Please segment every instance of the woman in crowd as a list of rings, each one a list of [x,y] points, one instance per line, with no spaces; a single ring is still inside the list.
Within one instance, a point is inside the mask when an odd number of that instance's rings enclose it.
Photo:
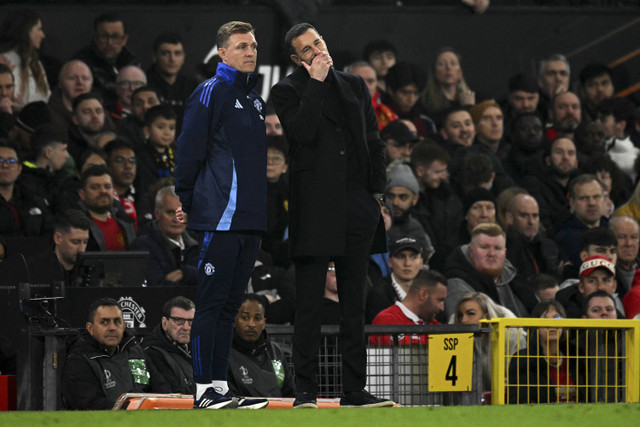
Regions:
[[[564,340],[562,328],[538,328],[529,330],[528,348],[521,351],[511,359],[507,377],[508,403],[558,403],[575,402],[577,398],[574,375],[575,371],[575,359],[567,358],[562,349]],[[564,308],[555,300],[539,302],[531,312],[531,318],[560,319],[566,317]]]
[[[508,309],[495,303],[490,297],[483,293],[479,292],[467,293],[458,303],[455,315],[450,319],[449,323],[467,325],[480,324],[480,320],[486,320],[494,318],[515,318],[516,316]],[[490,341],[490,335],[484,333],[479,351],[482,362],[482,377],[483,391],[487,391],[491,390],[491,364]],[[505,340],[506,347],[509,355],[513,354],[526,345],[526,338],[524,332],[519,328],[510,328],[507,336]]]
[[[434,116],[436,116],[448,108],[456,106],[471,106],[475,104],[475,92],[471,90],[464,79],[461,64],[461,55],[451,47],[443,47],[438,51],[422,96],[422,102],[430,113]]]
[[[0,30],[0,62],[5,64],[13,71],[15,89],[14,100],[16,107],[20,108],[29,103],[37,101],[48,102],[50,91],[44,68],[38,57],[38,51],[45,36],[39,15],[31,9],[10,10],[6,15]]]

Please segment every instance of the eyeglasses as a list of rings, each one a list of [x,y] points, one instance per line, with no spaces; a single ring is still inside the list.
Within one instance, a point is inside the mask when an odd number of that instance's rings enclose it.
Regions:
[[[0,157],[0,166],[3,167],[11,168],[15,167],[18,163],[18,160],[14,158],[9,158],[7,159]]]
[[[117,156],[113,161],[114,163],[119,164],[129,163],[130,164],[135,165],[137,161],[135,157],[127,158],[121,156]]]
[[[278,165],[276,164],[280,164],[284,163],[284,158],[280,156],[268,156],[267,159],[268,164],[269,162]]]
[[[128,81],[125,80],[117,82],[117,87],[122,89],[127,88],[131,88],[136,89],[141,87],[145,85],[145,82],[141,81]]]
[[[175,324],[179,326],[183,326],[187,321],[190,326],[194,323],[193,322],[194,318],[188,319],[178,317],[170,316],[170,320],[171,318]]]
[[[106,34],[96,34],[96,39],[101,42],[105,43],[111,40],[117,43],[122,42],[126,36],[122,34],[110,34],[104,33]]]

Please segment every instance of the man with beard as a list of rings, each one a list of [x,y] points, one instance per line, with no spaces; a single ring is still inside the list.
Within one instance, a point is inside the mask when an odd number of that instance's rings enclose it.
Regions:
[[[445,304],[445,310],[447,318],[454,314],[459,301],[466,294],[472,292],[482,292],[488,295],[494,302],[507,308],[519,317],[525,317],[531,309],[537,302],[533,290],[529,289],[518,279],[515,266],[506,258],[505,233],[498,224],[482,223],[472,230],[470,243],[458,247],[447,260],[445,275],[447,279],[447,296]]]
[[[599,105],[604,101],[613,97],[615,90],[612,80],[612,72],[610,68],[604,64],[600,63],[590,63],[582,69],[579,76],[581,85],[581,89],[580,93],[583,100],[583,121],[590,122],[596,120]]]
[[[81,178],[81,187],[78,191],[81,200],[80,204],[81,208],[92,221],[90,229],[90,235],[86,250],[93,251],[124,251],[128,249],[129,245],[135,238],[135,227],[132,219],[121,209],[121,205],[114,205],[114,193],[111,175],[105,166],[92,166],[83,172]]]
[[[443,122],[440,128],[440,136],[444,142],[443,146],[449,153],[452,158],[460,147],[467,147],[471,146],[474,140],[476,133],[475,127],[471,116],[467,108],[461,107],[452,107],[443,114]]]
[[[543,160],[545,143],[546,141],[542,121],[536,113],[524,113],[514,118],[511,124],[512,128],[510,133],[511,149],[508,156],[503,163],[506,173],[510,175],[518,185],[526,175],[532,174],[544,169],[544,165]]]
[[[563,249],[569,260],[576,266],[580,263],[580,239],[583,233],[589,229],[597,228],[603,226],[608,226],[608,221],[602,216],[603,194],[604,187],[601,182],[593,175],[587,174],[583,174],[572,180],[569,185],[569,199],[570,209],[573,213],[570,217],[558,226],[558,232],[554,238],[559,247]]]
[[[406,236],[410,236],[418,241],[418,243],[423,249],[424,263],[427,264],[434,251],[433,247],[429,238],[421,224],[411,216],[411,209],[415,206],[419,199],[419,188],[418,183],[409,166],[404,164],[399,164],[390,173],[387,180],[386,199],[392,215],[392,226],[387,232],[390,241],[394,241]]]
[[[436,252],[430,263],[431,267],[442,272],[445,258],[456,247],[460,225],[463,219],[462,203],[451,187],[448,182],[448,172],[447,168],[451,158],[446,151],[435,143],[419,142],[414,148],[411,155],[411,165],[420,187],[420,196],[417,203],[413,209],[413,215],[421,224],[429,236]]]
[[[502,103],[502,109],[505,114],[504,123],[505,135],[508,139],[512,128],[514,119],[523,114],[530,113],[536,113],[540,97],[536,80],[532,75],[525,73],[518,73],[510,78],[508,82],[508,92],[506,101]]]
[[[548,139],[552,140],[558,137],[568,137],[572,139],[575,131],[581,122],[581,106],[580,101],[577,95],[571,92],[563,92],[552,99],[549,110],[549,118],[552,122],[552,126],[546,130]]]
[[[537,173],[526,176],[520,184],[535,198],[539,205],[541,221],[547,231],[548,236],[553,236],[553,227],[570,216],[569,203],[566,196],[568,183],[578,170],[578,164],[575,145],[572,140],[565,138],[558,138],[550,144],[544,159],[546,167]]]
[[[534,275],[544,273],[555,277],[558,275],[559,253],[557,245],[550,239],[543,237],[539,231],[540,221],[538,204],[534,198],[526,194],[517,194],[507,206],[506,219],[508,225],[507,238],[507,257],[517,269],[518,277],[525,280]]]
[[[99,140],[102,133],[105,128],[105,111],[100,96],[91,92],[77,96],[73,102],[72,116],[71,117],[72,124],[69,128],[69,140],[68,151],[77,163],[83,152],[90,146],[99,148]]]

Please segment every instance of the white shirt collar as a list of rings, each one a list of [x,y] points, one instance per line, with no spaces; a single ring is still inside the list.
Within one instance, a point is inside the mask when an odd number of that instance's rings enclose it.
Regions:
[[[391,273],[391,279],[392,285],[395,291],[398,298],[398,302],[404,300],[406,296],[406,292],[397,282],[393,273]]]
[[[411,311],[399,301],[394,302],[401,310],[405,316],[414,322],[414,324],[424,324],[424,320],[423,322],[416,314]]]

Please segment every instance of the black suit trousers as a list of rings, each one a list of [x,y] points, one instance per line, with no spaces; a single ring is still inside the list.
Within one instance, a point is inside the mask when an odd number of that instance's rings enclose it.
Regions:
[[[380,214],[379,203],[364,189],[347,191],[345,211],[346,218],[345,253],[340,255],[307,256],[295,258],[297,305],[296,309],[293,356],[296,375],[296,385],[299,393],[307,392],[317,396],[318,386],[318,353],[321,340],[321,325],[324,291],[328,264],[332,259],[335,263],[341,315],[339,346],[342,357],[342,371],[343,393],[364,389],[366,382],[366,340],[364,334],[364,316],[366,295],[368,287],[367,274],[370,251]],[[314,224],[304,224],[312,228]]]

